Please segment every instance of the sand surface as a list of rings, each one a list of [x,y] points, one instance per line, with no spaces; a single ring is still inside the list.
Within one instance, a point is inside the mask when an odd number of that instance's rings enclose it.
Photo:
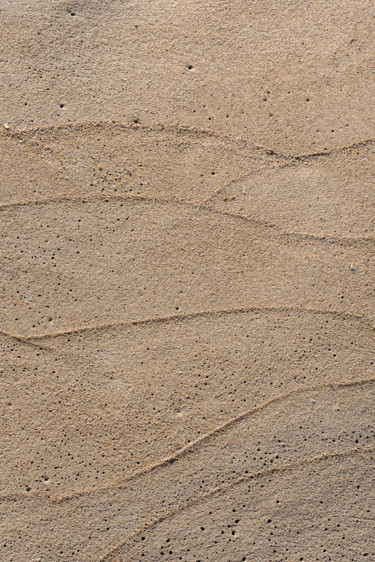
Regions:
[[[371,0],[322,1],[164,0],[2,0],[0,7],[0,112],[1,356],[0,559],[5,562],[70,561],[85,562],[186,561],[233,562],[375,560],[374,507],[375,224],[374,141],[375,6]]]

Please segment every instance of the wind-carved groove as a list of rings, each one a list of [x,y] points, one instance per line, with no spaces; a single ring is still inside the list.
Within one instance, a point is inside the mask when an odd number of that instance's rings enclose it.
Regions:
[[[278,166],[264,166],[253,171],[242,175],[242,176],[233,179],[221,186],[206,198],[203,202],[204,205],[208,205],[210,203],[221,193],[227,189],[238,184],[240,184],[250,178],[252,178],[258,174],[266,170],[278,170],[283,169],[290,166],[292,164],[282,164]]]
[[[31,337],[19,336],[0,330],[0,335],[4,337],[15,341],[21,344],[23,344],[31,347],[34,349],[46,351],[50,351],[50,348],[44,347],[35,341],[34,340],[33,342]]]
[[[297,314],[304,314],[322,316],[326,316],[340,320],[352,320],[365,325],[367,329],[374,331],[374,326],[370,320],[363,316],[349,313],[330,310],[323,310],[298,307],[276,307],[254,306],[229,309],[223,309],[202,311],[158,317],[154,317],[143,319],[123,322],[107,323],[61,331],[36,335],[21,336],[5,332],[1,332],[2,335],[15,339],[22,343],[29,342],[33,345],[38,347],[39,340],[47,340],[67,336],[105,331],[117,328],[129,328],[133,326],[144,325],[158,325],[173,322],[180,322],[192,320],[198,318],[213,318],[223,316],[242,314],[260,314],[264,313]]]
[[[87,122],[45,126],[41,127],[37,127],[20,130],[9,128],[3,131],[3,136],[17,136],[27,138],[38,134],[51,132],[58,133],[67,131],[78,132],[104,130],[122,130],[150,132],[169,132],[181,135],[188,135],[198,137],[203,136],[220,140],[225,140],[232,143],[238,144],[242,147],[250,147],[265,154],[279,158],[285,158],[297,160],[304,160],[325,157],[330,155],[353,150],[357,150],[374,144],[374,139],[368,139],[360,140],[345,146],[309,153],[305,153],[294,155],[276,151],[276,150],[255,144],[242,136],[226,135],[212,129],[202,128],[179,124],[148,123],[144,122],[137,123],[133,122],[107,121],[100,121],[96,122]]]
[[[43,126],[24,129],[22,130],[9,128],[3,132],[3,136],[9,137],[26,138],[28,139],[37,137],[38,134],[49,133],[53,133],[57,134],[67,132],[79,133],[105,131],[111,132],[114,131],[138,131],[146,133],[163,132],[200,138],[203,137],[226,141],[230,143],[239,145],[240,148],[249,145],[255,150],[263,151],[268,150],[261,146],[258,146],[245,139],[240,136],[222,134],[212,129],[202,128],[179,124],[148,123],[144,122],[140,123],[113,121],[100,121],[96,122],[78,122],[67,124]]]
[[[72,353],[71,350],[56,349],[55,347],[48,346],[28,340],[24,340],[23,338],[15,337],[5,332],[0,331],[0,335],[11,341],[14,340],[21,345],[26,345],[39,352],[41,351],[47,354],[53,354],[54,357],[59,359],[67,364],[68,371],[74,375],[75,377],[88,367],[90,367],[90,380],[99,379],[102,383],[103,378],[101,373],[97,371],[97,362],[93,359],[78,353]],[[28,385],[29,381],[23,379],[13,380],[9,380],[3,376],[3,381],[13,385],[17,385],[17,387]],[[78,360],[80,362],[78,367],[76,361]]]
[[[185,510],[205,502],[216,495],[224,494],[240,484],[272,474],[280,474],[296,470],[304,466],[309,466],[323,461],[344,458],[348,456],[363,456],[366,454],[372,453],[374,449],[370,446],[362,449],[358,448],[354,448],[343,451],[331,453],[327,452],[311,457],[304,458],[292,463],[282,466],[269,468],[250,474],[244,475],[232,481],[225,485],[217,487],[204,494],[202,494],[196,498],[187,501],[176,508],[169,511],[133,532],[123,541],[110,549],[98,562],[110,562],[113,556],[125,547],[129,543],[135,540],[142,534],[153,529],[161,523],[172,518]]]
[[[290,240],[319,242],[330,244],[337,244],[355,245],[366,244],[375,242],[375,236],[366,236],[340,237],[328,235],[316,235],[302,232],[284,231],[280,229],[276,224],[263,219],[259,219],[225,211],[221,211],[213,208],[203,203],[178,199],[169,199],[138,195],[96,195],[85,197],[67,197],[53,198],[42,200],[9,203],[0,205],[0,211],[5,211],[13,208],[31,206],[39,207],[57,204],[72,203],[82,204],[99,203],[108,203],[112,201],[131,201],[152,204],[168,205],[168,204],[184,206],[195,209],[201,212],[206,212],[218,216],[227,217],[247,223],[257,227],[273,230],[277,235],[279,239]]]

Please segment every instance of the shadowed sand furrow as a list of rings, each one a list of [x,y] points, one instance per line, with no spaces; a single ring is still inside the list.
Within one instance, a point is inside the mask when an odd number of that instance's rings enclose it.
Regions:
[[[258,314],[280,313],[288,315],[292,314],[299,315],[318,315],[344,320],[354,320],[363,324],[366,329],[374,330],[373,323],[361,316],[329,310],[319,310],[299,308],[275,307],[252,307],[248,308],[244,307],[239,309],[227,310],[215,310],[195,312],[188,314],[176,314],[165,317],[158,317],[136,320],[125,323],[118,323],[98,325],[79,328],[58,332],[43,334],[36,336],[22,336],[1,332],[4,336],[12,338],[20,342],[27,342],[38,347],[40,340],[46,340],[58,338],[61,336],[65,336],[110,330],[118,328],[129,328],[130,326],[156,324],[162,324],[170,322],[181,322],[203,317],[219,317],[228,315],[245,314],[253,313]]]
[[[360,140],[344,146],[327,149],[322,151],[303,154],[288,154],[280,153],[273,149],[262,146],[255,145],[250,141],[242,137],[236,137],[223,134],[211,129],[206,129],[177,124],[147,123],[124,123],[112,121],[111,122],[77,123],[77,122],[55,126],[51,125],[46,127],[40,126],[19,130],[13,130],[8,126],[3,136],[10,137],[16,137],[22,140],[45,141],[52,137],[56,134],[68,132],[68,133],[103,132],[111,133],[117,130],[140,131],[146,134],[154,132],[163,132],[181,135],[193,136],[201,139],[207,137],[226,141],[231,144],[238,145],[240,149],[248,145],[252,149],[271,156],[294,160],[300,160],[323,157],[329,155],[337,154],[365,148],[374,144],[374,140],[370,139]]]
[[[182,127],[145,126],[117,124],[118,125],[73,125],[65,129],[16,133],[9,133],[2,139],[6,147],[16,145],[16,149],[22,153],[23,148],[34,157],[43,157],[54,162],[66,174],[61,179],[61,195],[80,195],[87,198],[95,194],[135,194],[159,197],[185,199],[200,201],[207,198],[222,186],[240,177],[245,172],[255,171],[264,164],[275,165],[287,159],[269,154],[264,150],[254,147],[244,149],[246,143],[234,139],[230,142],[209,131],[197,131],[191,136],[186,128],[186,135],[181,137]],[[27,200],[40,200],[38,182],[35,178],[35,185],[31,186],[28,194],[24,185],[24,196],[28,195]],[[15,202],[15,191],[10,190],[3,193],[3,203]],[[25,174],[29,174],[28,161],[24,156],[18,167],[25,165]]]
[[[185,126],[180,124],[175,124],[122,122],[111,121],[113,122],[92,122],[63,124],[55,126],[51,125],[46,127],[40,126],[19,130],[14,130],[9,127],[3,134],[7,137],[16,137],[24,140],[33,141],[37,143],[55,139],[57,135],[66,134],[81,134],[94,132],[105,133],[109,135],[114,132],[130,132],[139,131],[143,134],[158,133],[166,133],[175,134],[181,136],[191,136],[200,139],[208,138],[218,140],[223,140],[239,148],[243,148],[249,143],[253,150],[263,151],[270,150],[259,146],[253,145],[247,140],[240,137],[231,136],[219,133],[211,129]],[[362,142],[372,142],[370,140]]]
[[[0,209],[7,205],[12,205],[15,201],[26,202],[34,200],[55,198],[65,194],[76,194],[80,189],[80,180],[72,169],[68,170],[52,154],[41,151],[36,151],[21,139],[4,137],[0,134],[0,151],[1,155],[0,164],[1,183],[0,202]]]
[[[277,224],[269,222],[266,220],[218,209],[203,203],[197,203],[176,199],[165,199],[161,198],[136,195],[125,196],[117,195],[112,195],[108,197],[102,196],[79,198],[63,197],[55,199],[50,199],[21,202],[20,201],[2,205],[0,205],[0,211],[5,211],[29,206],[42,207],[46,205],[63,205],[67,203],[75,203],[80,205],[96,203],[107,203],[111,201],[129,201],[177,206],[181,205],[189,208],[193,208],[199,211],[211,213],[234,219],[238,219],[249,223],[253,225],[263,227],[267,229],[274,229],[280,238],[290,238],[303,241],[308,240],[323,242],[330,244],[334,243],[339,244],[353,245],[364,244],[371,244],[375,241],[375,237],[371,236],[331,236],[323,233],[319,235],[313,234],[306,232],[291,232],[280,230]]]

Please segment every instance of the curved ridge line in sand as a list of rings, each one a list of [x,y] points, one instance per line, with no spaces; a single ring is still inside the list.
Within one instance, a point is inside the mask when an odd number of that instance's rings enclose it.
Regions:
[[[316,235],[307,233],[282,231],[275,223],[269,222],[263,219],[258,219],[238,214],[218,210],[204,204],[191,201],[176,199],[168,199],[138,195],[113,195],[109,196],[97,195],[96,196],[78,197],[63,197],[21,202],[16,202],[4,204],[0,204],[0,211],[5,211],[13,208],[29,206],[44,206],[56,204],[73,203],[78,203],[87,204],[98,202],[108,203],[112,201],[130,201],[168,205],[168,204],[184,206],[215,215],[233,218],[256,226],[270,229],[274,229],[280,238],[290,239],[291,238],[300,241],[310,241],[314,242],[350,244],[371,243],[375,243],[375,236],[347,237],[338,237],[326,235]]]
[[[234,178],[214,191],[203,201],[203,205],[207,206],[207,204],[212,203],[214,199],[224,191],[233,186],[237,184],[241,184],[245,181],[257,175],[261,172],[266,171],[271,171],[282,170],[296,165],[296,161],[293,160],[286,163],[278,165],[272,165],[264,166],[253,171],[242,175],[238,177]]]
[[[93,489],[86,489],[74,492],[71,494],[59,497],[49,497],[50,502],[58,504],[78,498],[82,496],[89,496],[100,495],[110,490],[116,489],[121,490],[122,486],[129,482],[151,473],[159,469],[169,466],[179,459],[192,452],[198,447],[245,419],[265,409],[274,404],[280,403],[287,399],[296,395],[306,394],[323,390],[331,390],[335,391],[344,388],[349,388],[371,384],[375,382],[375,377],[362,379],[314,386],[305,389],[301,389],[278,395],[258,406],[245,411],[217,426],[202,436],[186,445],[167,457],[147,467],[127,476],[121,478],[109,486]],[[36,499],[45,498],[45,496],[40,494],[8,494],[0,497],[0,501],[15,501],[25,499],[30,501]]]
[[[185,134],[193,136],[204,136],[221,140],[225,140],[234,143],[251,144],[255,150],[263,151],[268,149],[254,144],[240,136],[222,134],[212,129],[191,126],[180,124],[164,124],[159,122],[151,123],[142,122],[138,123],[132,122],[124,122],[112,120],[105,121],[83,122],[64,123],[57,125],[38,126],[21,129],[14,129],[8,126],[6,130],[2,132],[3,136],[9,137],[14,136],[33,136],[39,133],[84,132],[102,130],[122,130],[134,132],[136,131],[147,132],[165,132],[170,133]]]
[[[116,128],[128,130],[137,130],[153,132],[163,131],[174,132],[181,134],[200,135],[220,139],[227,140],[234,143],[244,143],[259,151],[263,151],[269,155],[282,158],[303,159],[308,159],[326,156],[332,154],[348,150],[360,148],[374,144],[374,139],[368,139],[360,140],[344,146],[312,153],[306,153],[298,155],[285,154],[263,146],[254,144],[251,141],[240,136],[228,135],[224,135],[212,129],[202,128],[179,124],[147,123],[134,123],[114,121],[99,121],[97,122],[87,122],[45,126],[43,127],[36,127],[20,130],[10,128],[6,129],[4,136],[19,135],[30,133],[46,132],[53,131],[59,132],[64,131],[75,131]]]
[[[22,344],[28,345],[39,350],[49,351],[51,349],[43,347],[39,344],[33,341],[31,337],[27,337],[19,336],[0,330],[0,335],[5,337],[16,341]]]
[[[251,474],[244,475],[225,485],[217,487],[193,500],[188,500],[182,505],[175,509],[173,509],[142,527],[135,531],[119,544],[112,548],[97,562],[109,562],[112,556],[122,549],[126,544],[135,539],[144,532],[152,529],[164,521],[173,517],[183,511],[206,501],[215,495],[220,495],[227,492],[234,487],[246,481],[262,477],[268,474],[281,473],[296,470],[302,466],[315,464],[323,461],[338,458],[343,458],[356,455],[363,456],[367,453],[371,453],[374,451],[373,447],[362,448],[364,449],[357,448],[349,449],[345,451],[332,453],[326,452],[313,457],[307,457],[293,463],[279,467],[268,468]]]
[[[191,320],[198,318],[235,315],[237,314],[264,313],[306,314],[320,316],[327,316],[341,320],[353,320],[360,323],[364,323],[370,330],[374,330],[374,326],[370,320],[362,316],[344,312],[294,307],[261,307],[245,307],[229,309],[212,310],[196,312],[159,317],[123,322],[107,323],[99,325],[79,328],[63,331],[38,335],[22,336],[0,331],[1,335],[15,339],[22,343],[29,342],[36,346],[38,341],[52,339],[64,336],[87,333],[105,330],[110,330],[113,328],[129,328],[133,326],[156,324],[162,324],[172,322],[181,322]]]

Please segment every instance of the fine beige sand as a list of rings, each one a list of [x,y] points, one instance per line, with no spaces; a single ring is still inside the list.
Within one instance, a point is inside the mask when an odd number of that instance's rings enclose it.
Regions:
[[[124,562],[153,561],[294,562],[375,560],[374,402],[375,398],[375,185],[374,181],[375,123],[375,4],[370,0],[154,0],[2,0],[0,7],[0,113],[1,355],[0,560],[6,562]]]

